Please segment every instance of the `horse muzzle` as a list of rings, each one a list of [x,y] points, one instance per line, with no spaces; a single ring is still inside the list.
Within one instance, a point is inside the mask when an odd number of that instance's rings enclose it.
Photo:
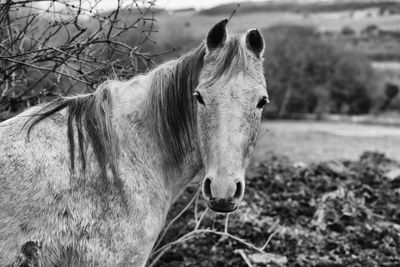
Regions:
[[[212,210],[216,212],[225,213],[229,213],[234,211],[238,208],[238,204],[233,202],[232,200],[222,199],[210,199],[212,200],[208,201],[208,207]]]
[[[208,207],[215,212],[228,213],[235,211],[238,207],[238,205],[242,198],[244,193],[244,179],[233,179],[230,177],[221,177],[216,180],[213,176],[207,175],[203,182],[202,189],[204,198],[208,201]]]

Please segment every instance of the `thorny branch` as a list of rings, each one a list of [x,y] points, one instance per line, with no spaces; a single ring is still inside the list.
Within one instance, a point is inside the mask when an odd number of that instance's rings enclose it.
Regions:
[[[200,194],[200,188],[184,208],[172,219],[170,221],[164,229],[154,247],[150,257],[152,260],[148,266],[149,267],[153,267],[170,248],[175,245],[181,244],[192,238],[194,238],[202,234],[212,234],[221,236],[223,238],[228,238],[234,240],[239,243],[246,246],[247,248],[268,256],[268,254],[265,250],[274,236],[281,232],[285,226],[279,226],[279,220],[268,229],[268,232],[272,232],[262,246],[260,247],[248,242],[245,240],[228,232],[229,220],[229,213],[225,219],[224,231],[220,231],[215,229],[199,228],[208,211],[206,207],[199,217],[199,208],[198,201]],[[194,202],[194,219],[195,225],[193,229],[173,241],[169,241],[162,245],[166,234],[173,224],[191,207]],[[238,252],[249,266],[250,266],[247,258],[243,250]]]
[[[57,95],[66,95],[72,92],[78,92],[93,91],[97,84],[111,75],[116,75],[122,78],[128,78],[139,72],[144,71],[153,64],[154,55],[142,51],[143,47],[147,41],[152,41],[150,36],[155,30],[154,6],[155,0],[144,1],[140,0],[129,1],[125,0],[115,1],[115,7],[110,11],[101,10],[101,0],[39,0],[35,1],[11,0],[1,0],[0,5],[0,120],[13,116],[15,112],[21,111],[24,107],[37,104],[42,96]]]

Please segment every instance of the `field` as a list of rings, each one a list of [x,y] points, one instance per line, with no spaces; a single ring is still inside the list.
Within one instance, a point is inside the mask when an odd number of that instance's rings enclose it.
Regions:
[[[389,157],[400,161],[400,128],[372,125],[365,125],[346,123],[324,122],[284,121],[266,121],[263,124],[255,154],[255,161],[263,160],[263,155],[274,152],[287,156],[295,162],[309,163],[322,161],[335,160],[356,160],[365,150],[376,151],[386,154]]]

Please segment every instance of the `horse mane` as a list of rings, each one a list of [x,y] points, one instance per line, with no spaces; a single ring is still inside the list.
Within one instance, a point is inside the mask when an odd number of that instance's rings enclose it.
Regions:
[[[88,141],[90,143],[101,170],[101,176],[104,181],[103,185],[108,185],[107,172],[107,167],[111,168],[114,178],[114,182],[118,188],[122,189],[122,183],[119,178],[117,164],[119,153],[118,139],[112,123],[112,101],[110,92],[106,82],[99,86],[94,93],[79,96],[69,97],[61,97],[43,106],[43,108],[24,125],[28,126],[27,131],[28,138],[33,127],[43,120],[61,110],[68,107],[67,126],[67,131],[69,147],[69,153],[72,173],[75,169],[75,150],[74,121],[77,135],[78,151],[80,157],[82,170],[85,174],[87,162],[86,155]]]
[[[195,113],[197,103],[193,98],[194,89],[198,87],[200,73],[203,68],[207,48],[204,41],[202,44],[178,59],[162,65],[155,69],[149,74],[152,75],[150,90],[150,95],[148,101],[148,115],[155,130],[160,148],[166,155],[165,159],[169,159],[174,163],[182,163],[187,151],[192,149],[197,137],[193,134],[197,132],[194,127],[196,118]],[[204,86],[210,86],[225,74],[228,79],[246,68],[248,63],[246,51],[240,44],[239,36],[231,35],[217,53],[213,55],[215,62],[213,72]]]
[[[148,74],[151,81],[147,106],[147,115],[157,137],[157,141],[162,151],[168,155],[174,163],[181,163],[188,150],[192,149],[196,138],[193,134],[197,132],[194,128],[196,103],[193,99],[194,90],[199,84],[199,77],[204,64],[205,57],[207,50],[205,41],[196,48],[179,58],[168,63],[160,65]],[[118,139],[112,121],[112,99],[108,82],[103,82],[94,93],[71,97],[61,97],[47,104],[25,124],[28,128],[27,133],[28,137],[33,127],[43,120],[66,108],[68,113],[67,131],[71,166],[71,171],[75,170],[75,157],[76,145],[74,133],[74,123],[76,128],[78,149],[83,172],[85,172],[87,163],[86,152],[90,143],[101,170],[101,176],[105,184],[108,185],[107,174],[107,166],[113,172],[114,182],[122,191],[122,182],[119,177],[117,165],[120,152],[118,144]],[[227,74],[227,79],[247,68],[247,62],[248,54],[240,44],[239,37],[232,35],[227,40],[225,44],[213,57],[215,61],[213,72],[204,86],[210,86],[222,76]]]

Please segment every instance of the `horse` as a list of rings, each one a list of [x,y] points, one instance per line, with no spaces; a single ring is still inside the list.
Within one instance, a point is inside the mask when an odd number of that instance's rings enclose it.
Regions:
[[[227,31],[227,19],[214,24],[203,42],[181,57],[162,64],[145,74],[138,75],[127,81],[108,80],[99,85],[93,93],[55,99],[51,102],[30,108],[19,115],[0,124],[0,266],[144,266],[163,227],[170,207],[189,184],[198,181],[205,200],[211,210],[226,213],[236,210],[243,196],[245,187],[244,177],[259,131],[263,107],[268,101],[267,86],[263,71],[264,38],[258,29],[252,29],[243,34],[234,34]]]

